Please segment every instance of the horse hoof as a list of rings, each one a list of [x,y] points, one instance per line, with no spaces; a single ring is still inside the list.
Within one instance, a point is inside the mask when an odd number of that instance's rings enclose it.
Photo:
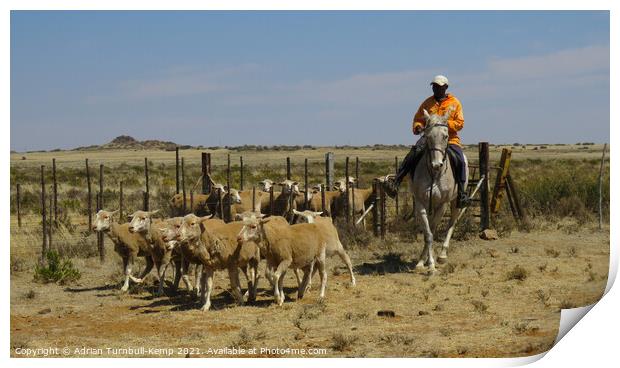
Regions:
[[[424,267],[424,262],[422,261],[420,261],[416,264],[415,269],[418,269]]]

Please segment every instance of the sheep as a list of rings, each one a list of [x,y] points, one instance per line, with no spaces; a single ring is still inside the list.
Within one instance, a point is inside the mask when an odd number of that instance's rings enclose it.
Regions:
[[[297,182],[290,180],[285,180],[277,184],[282,187],[282,190],[278,196],[274,200],[274,208],[272,214],[278,216],[283,216],[290,220],[293,214],[291,210],[296,209],[296,204],[295,199],[300,193]]]
[[[321,192],[324,190],[320,184],[313,188],[313,194],[309,201],[307,210],[311,211],[316,212],[322,211],[326,216],[333,216],[334,208],[334,204],[336,200],[340,197],[341,193],[340,191],[325,191],[325,208],[323,208],[323,195]]]
[[[125,278],[121,291],[126,292],[129,287],[129,279],[136,283],[141,283],[144,277],[149,273],[153,266],[153,261],[150,253],[151,249],[147,241],[141,236],[137,234],[129,232],[129,223],[120,224],[111,220],[119,211],[111,211],[100,210],[96,215],[93,225],[93,231],[105,232],[114,244],[114,249],[121,257],[123,261],[123,267]],[[132,267],[136,257],[144,257],[146,261],[146,267],[142,274],[137,278],[132,275]]]
[[[239,305],[244,304],[239,283],[239,268],[243,269],[248,279],[249,302],[255,300],[256,296],[258,275],[257,270],[260,259],[259,247],[253,241],[238,245],[237,236],[243,227],[243,223],[235,222],[227,224],[209,220],[191,214],[185,216],[179,232],[181,244],[184,254],[194,261],[202,264],[203,270],[201,277],[201,310],[205,311],[209,309],[211,304],[210,297],[213,287],[213,275],[215,270],[227,268],[233,293]]]
[[[231,188],[224,198],[224,213],[227,213],[230,200],[230,208],[231,220],[235,219],[237,215],[249,211],[261,211],[262,203],[266,197],[267,207],[269,202],[269,194],[257,190],[253,195],[253,191],[241,191]],[[255,197],[254,204],[252,203],[253,197]]]
[[[346,252],[341,242],[336,228],[333,223],[331,218],[321,217],[322,212],[317,212],[306,210],[301,212],[294,209],[294,213],[297,215],[297,223],[315,223],[320,226],[326,239],[326,257],[331,257],[336,254],[338,255],[345,264],[348,269],[350,276],[350,281],[352,286],[356,286],[356,282],[350,258]]]
[[[151,255],[157,271],[159,282],[159,286],[156,295],[158,296],[163,294],[163,289],[165,277],[165,272],[173,257],[173,249],[169,247],[169,242],[164,241],[163,236],[168,227],[179,229],[182,222],[182,217],[177,217],[164,220],[154,219],[151,217],[160,211],[158,209],[153,211],[137,211],[130,215],[131,221],[128,228],[129,232],[138,234],[144,238],[151,246]],[[177,270],[173,289],[177,289],[181,274],[181,263],[177,253],[177,258],[174,262]],[[192,288],[187,277],[182,278],[186,286],[190,292]]]
[[[210,194],[186,194],[185,199],[186,208],[188,212],[197,214],[198,215],[204,215],[208,211],[207,202]],[[170,205],[173,214],[183,214],[183,194],[179,193],[174,195],[170,200]]]
[[[321,281],[320,298],[324,298],[327,279],[327,274],[325,264],[326,242],[320,227],[316,224],[302,224],[288,225],[283,218],[276,216],[265,218],[251,216],[244,219],[243,227],[238,236],[237,240],[243,244],[250,241],[255,241],[267,260],[267,267],[271,269],[273,277],[275,302],[280,306],[284,303],[285,296],[283,286],[284,277],[288,268],[301,268],[304,272],[303,280],[298,289],[298,300],[303,297],[316,262],[320,275]]]
[[[373,199],[372,196],[373,192],[373,188],[354,188],[349,184],[348,193],[348,208],[351,208],[353,216],[363,214],[368,206],[372,203]],[[337,216],[344,213],[347,189],[344,178],[336,181],[336,188],[342,193],[334,203],[334,215]],[[354,178],[349,177],[349,183],[354,184]],[[362,225],[365,226],[365,219]]]

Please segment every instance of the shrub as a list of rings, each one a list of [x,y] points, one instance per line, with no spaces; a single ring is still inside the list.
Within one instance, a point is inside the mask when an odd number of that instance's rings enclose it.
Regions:
[[[524,268],[519,265],[516,265],[513,269],[507,273],[507,280],[515,280],[524,281],[528,276],[528,272]]]
[[[36,281],[47,283],[52,282],[57,282],[61,284],[77,280],[82,276],[79,270],[75,268],[70,260],[61,258],[58,252],[53,250],[46,253],[47,264],[43,266],[36,265],[35,269],[35,273],[34,277]]]

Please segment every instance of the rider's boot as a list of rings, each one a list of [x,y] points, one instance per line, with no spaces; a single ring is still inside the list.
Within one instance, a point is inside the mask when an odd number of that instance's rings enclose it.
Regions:
[[[457,184],[458,188],[457,208],[462,208],[466,207],[469,203],[470,200],[465,190],[464,185],[465,183],[459,180]]]
[[[399,187],[402,181],[411,171],[415,165],[416,159],[416,147],[417,146],[413,145],[409,153],[405,157],[401,163],[396,174],[396,177],[392,180],[389,179],[384,182],[384,189],[387,195],[391,197],[391,198],[395,198]]]

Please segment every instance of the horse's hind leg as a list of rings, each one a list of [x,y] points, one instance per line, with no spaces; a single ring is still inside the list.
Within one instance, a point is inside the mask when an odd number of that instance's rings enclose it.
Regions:
[[[440,263],[444,263],[447,259],[447,252],[449,247],[449,243],[453,234],[456,225],[456,221],[458,217],[460,210],[456,208],[456,201],[452,201],[451,206],[451,215],[447,232],[446,237],[442,245],[440,254],[437,260]]]

